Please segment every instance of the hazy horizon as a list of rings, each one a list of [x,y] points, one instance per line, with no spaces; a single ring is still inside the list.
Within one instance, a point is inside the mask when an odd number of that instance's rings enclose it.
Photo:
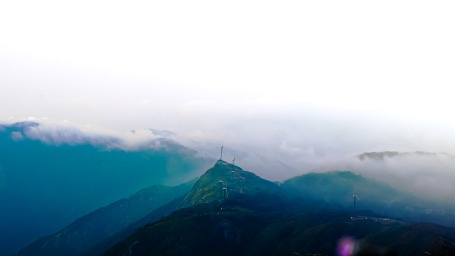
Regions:
[[[388,1],[377,3],[366,3],[361,1],[318,3],[292,1],[278,4],[256,1],[217,3],[206,1],[167,3],[151,3],[144,1],[126,4],[109,1],[80,1],[76,3],[62,3],[58,1],[0,3],[0,85],[0,120],[9,123],[22,120],[33,120],[54,125],[77,127],[85,132],[125,136],[134,141],[141,136],[131,136],[130,130],[154,129],[170,131],[173,139],[185,145],[199,149],[216,148],[223,143],[234,150],[254,153],[257,157],[292,163],[293,168],[310,169],[314,160],[323,161],[373,151],[422,151],[455,153],[455,122],[451,117],[455,104],[452,99],[454,79],[455,36],[451,33],[455,19],[453,15],[454,4],[447,1],[432,3],[421,1]],[[151,135],[140,133],[147,138]]]

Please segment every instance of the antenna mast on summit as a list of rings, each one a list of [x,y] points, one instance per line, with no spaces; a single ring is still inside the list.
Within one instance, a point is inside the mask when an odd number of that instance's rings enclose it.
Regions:
[[[355,214],[356,208],[356,203],[358,199],[358,195],[356,194],[354,194],[353,197],[353,204],[354,212]]]
[[[235,156],[232,161],[233,165],[235,165]]]
[[[223,149],[224,147],[222,144],[221,149],[221,155],[220,160],[222,160],[223,153]]]

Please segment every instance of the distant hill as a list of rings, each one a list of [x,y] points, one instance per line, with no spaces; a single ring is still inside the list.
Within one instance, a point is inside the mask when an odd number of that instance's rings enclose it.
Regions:
[[[441,209],[439,205],[430,201],[424,200],[399,190],[383,182],[373,179],[364,177],[349,171],[334,171],[322,173],[311,173],[289,179],[283,183],[282,187],[294,194],[305,198],[324,202],[329,204],[333,207],[344,209],[348,211],[354,211],[354,194],[356,197],[356,210],[369,210],[409,221],[426,221],[455,226],[455,216],[449,207]]]
[[[137,191],[155,184],[178,184],[200,175],[201,171],[207,168],[210,160],[200,157],[196,151],[187,148],[169,139],[156,139],[143,144],[139,149],[129,150],[114,147],[120,140],[114,137],[87,135],[79,131],[60,129],[52,130],[47,133],[37,133],[41,124],[32,122],[22,122],[0,126],[0,255],[8,255],[28,243],[41,236],[55,232],[79,217],[104,205],[132,194]]]
[[[438,205],[439,211],[444,211],[444,208],[452,208],[448,212],[455,213],[455,199],[453,196],[455,193],[455,168],[455,157],[446,153],[416,151],[412,152],[385,151],[383,152],[371,152],[360,154],[354,158],[325,169],[336,170],[342,169],[353,171],[360,174],[365,177],[372,178],[383,181],[392,186],[422,199],[433,202]]]
[[[311,173],[289,179],[284,182],[282,187],[294,194],[310,199],[321,200],[334,206],[337,206],[352,211],[354,210],[354,200],[353,196],[356,195],[356,206],[357,210],[367,209],[384,211],[394,209],[395,206],[405,208],[416,204],[417,199],[398,190],[385,183],[371,179],[364,178],[360,175],[347,171],[334,171],[322,173]]]
[[[369,152],[363,153],[357,156],[358,159],[363,160],[371,159],[374,160],[383,160],[386,158],[392,158],[402,156],[431,156],[433,157],[441,155],[449,157],[449,155],[444,153],[436,153],[420,151],[410,152],[389,151],[383,151],[379,152]]]

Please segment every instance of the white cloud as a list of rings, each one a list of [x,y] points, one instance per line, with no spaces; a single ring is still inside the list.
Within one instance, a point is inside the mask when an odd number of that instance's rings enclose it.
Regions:
[[[24,131],[25,136],[30,139],[39,140],[45,143],[55,145],[60,145],[65,144],[72,145],[87,144],[91,144],[97,146],[108,146],[115,145],[119,146],[120,142],[117,138],[105,135],[98,134],[94,133],[86,133],[82,131],[78,128],[73,126],[63,125],[59,126],[45,123],[41,123],[40,125],[26,128]]]
[[[79,129],[68,129],[64,132],[42,126],[32,130],[28,136],[52,143],[98,143],[91,134],[125,139],[131,145],[160,136],[145,128],[176,132],[171,137],[186,145],[207,151],[224,144],[246,153],[236,159],[256,171],[266,173],[268,177],[278,179],[319,167],[324,163],[368,151],[396,150],[405,151],[419,150],[455,153],[455,120],[451,118],[455,103],[452,99],[454,82],[455,36],[453,32],[455,4],[450,1],[429,2],[423,1],[340,2],[336,1],[323,2],[295,1],[286,2],[240,1],[217,3],[212,1],[172,2],[156,2],[80,1],[72,3],[46,0],[42,1],[3,1],[0,5],[0,85],[0,119],[10,121],[35,116],[39,122],[44,116],[51,120],[67,120]],[[284,165],[289,171],[277,172]],[[129,132],[137,128],[135,135]]]
[[[218,159],[220,155],[220,145],[225,144],[223,159],[230,162],[234,157],[238,165],[247,170],[252,171],[265,178],[273,180],[282,180],[312,171],[349,170],[354,171],[364,176],[384,181],[399,189],[436,202],[455,204],[453,200],[455,177],[455,158],[447,154],[439,153],[430,154],[420,153],[408,153],[380,158],[367,157],[361,160],[353,156],[370,150],[377,145],[388,145],[393,150],[401,147],[405,152],[411,150],[406,140],[393,143],[384,140],[389,138],[389,134],[383,135],[367,126],[364,130],[351,129],[338,131],[339,125],[327,126],[326,120],[305,119],[302,123],[296,122],[289,133],[287,122],[282,123],[284,117],[273,117],[276,119],[261,119],[260,115],[254,115],[256,119],[248,121],[251,116],[241,117],[240,123],[222,123],[222,127],[213,126],[210,133],[203,132],[183,134],[174,134],[164,130],[164,135],[168,135],[187,146],[196,149],[202,155]],[[131,150],[139,148],[161,148],[165,146],[157,139],[164,138],[163,131],[152,129],[137,129],[125,133],[111,132],[102,129],[90,127],[77,127],[72,124],[63,125],[47,120],[48,123],[41,121],[41,125],[27,128],[24,133],[14,132],[11,136],[15,139],[24,139],[24,136],[31,139],[37,139],[50,144],[90,144],[104,147]],[[312,124],[308,131],[306,127],[308,122]],[[229,127],[237,129],[230,132]],[[346,141],[338,136],[347,137]],[[363,133],[370,130],[374,133]],[[371,142],[364,143],[365,139]]]
[[[452,197],[455,192],[453,185],[455,181],[455,157],[442,153],[425,153],[414,152],[410,153],[403,153],[393,156],[387,156],[380,158],[367,157],[362,160],[355,158],[348,158],[320,166],[320,171],[327,170],[352,170],[364,176],[377,179],[385,182],[400,190],[413,194],[425,199],[431,200],[437,203],[443,203],[455,206],[455,202]]]

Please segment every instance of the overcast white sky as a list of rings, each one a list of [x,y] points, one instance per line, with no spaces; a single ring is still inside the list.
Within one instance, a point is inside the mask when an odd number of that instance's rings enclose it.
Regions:
[[[455,3],[451,1],[153,1],[45,1],[1,1],[0,6],[0,120],[22,120],[30,117],[102,128],[121,132],[143,127],[175,131],[179,140],[192,144],[196,142],[223,143],[242,150],[259,149],[262,153],[278,154],[283,159],[352,154],[376,150],[418,150],[455,152],[454,86],[455,78]]]

